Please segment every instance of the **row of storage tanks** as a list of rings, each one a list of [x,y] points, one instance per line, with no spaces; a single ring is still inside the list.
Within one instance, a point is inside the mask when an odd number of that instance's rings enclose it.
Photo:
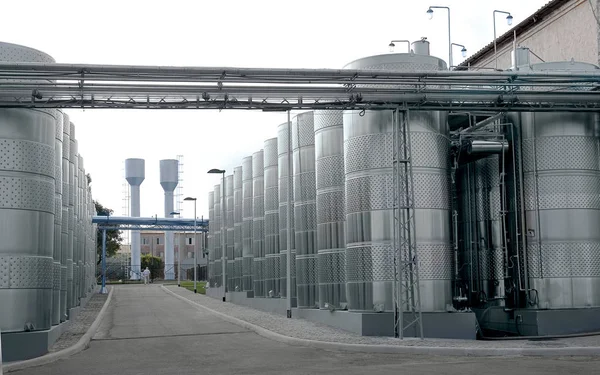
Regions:
[[[95,285],[96,247],[96,237],[91,218],[95,210],[87,177],[75,134],[75,127],[67,114],[55,109],[0,109],[0,223],[0,330],[5,333],[48,329],[69,319],[69,309],[80,305],[80,301],[92,292]],[[26,47],[0,42],[0,61],[54,63],[53,59],[45,53]]]
[[[454,308],[495,304],[534,308],[582,308],[600,306],[600,184],[599,128],[596,113],[511,113],[483,130],[498,135],[509,146],[473,157],[459,157],[449,128],[446,111],[409,111],[412,173],[413,177],[417,252],[419,261],[421,307],[423,311],[447,311]],[[210,223],[208,241],[210,286],[222,286],[222,241],[225,236],[227,291],[253,291],[254,297],[286,297],[286,258],[291,255],[292,297],[297,297],[298,308],[346,308],[351,311],[393,311],[394,239],[393,111],[315,111],[298,114],[278,127],[278,137],[266,140],[262,149],[243,159],[225,179],[225,190],[218,184],[208,196]],[[377,55],[360,59],[345,66],[350,69],[414,71],[446,70],[444,61],[429,55],[427,41],[413,43],[413,53]],[[599,68],[588,64],[554,63],[522,67],[535,70],[594,70]],[[293,205],[288,204],[288,129],[291,125],[292,143]],[[287,209],[293,210],[291,248],[287,249]]]

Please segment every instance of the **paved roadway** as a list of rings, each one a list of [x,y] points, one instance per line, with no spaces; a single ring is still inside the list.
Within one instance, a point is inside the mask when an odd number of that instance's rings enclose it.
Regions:
[[[519,357],[507,358],[441,357],[421,355],[367,354],[324,350],[288,345],[266,339],[252,332],[222,320],[213,315],[197,309],[165,292],[157,285],[117,286],[111,304],[96,335],[87,350],[70,358],[41,367],[24,370],[14,373],[20,375],[76,375],[117,374],[121,375],[186,374],[366,374],[450,374],[463,375],[470,374],[501,375],[600,374],[600,359],[590,358],[551,358]]]

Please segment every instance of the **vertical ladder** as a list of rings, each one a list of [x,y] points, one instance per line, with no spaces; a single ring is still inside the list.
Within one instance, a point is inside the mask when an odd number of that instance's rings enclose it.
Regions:
[[[183,165],[184,167],[183,161],[184,155],[177,155],[178,165],[178,183],[175,192],[175,212],[180,213],[179,217],[184,217],[182,216],[183,206]]]
[[[122,215],[128,217],[130,216],[130,186],[125,177],[126,175],[125,166],[125,162],[123,162],[122,175]],[[130,231],[123,231],[123,236],[124,244],[130,244]]]
[[[415,212],[414,189],[410,136],[410,125],[409,110],[405,108],[401,109],[397,108],[393,113],[393,184],[394,234],[393,238],[394,266],[394,329],[395,337],[402,339],[406,336],[417,336],[423,339],[423,329],[420,296],[419,267],[415,231]]]

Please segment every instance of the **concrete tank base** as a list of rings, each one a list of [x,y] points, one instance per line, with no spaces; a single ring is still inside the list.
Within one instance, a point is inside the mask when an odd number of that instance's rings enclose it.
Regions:
[[[516,335],[527,336],[546,336],[576,334],[581,333],[600,332],[600,308],[564,309],[541,310],[529,309],[516,309],[512,311],[506,311],[502,308],[494,308],[487,311],[483,309],[474,309],[483,329],[490,335],[494,332],[504,332]]]
[[[80,313],[94,293],[97,293],[99,289],[95,288],[93,293],[80,300],[81,305],[68,310],[68,314],[69,320],[54,326],[47,330],[43,330],[30,332],[1,333],[2,347],[2,358],[3,362],[9,362],[25,360],[38,357],[47,354],[49,350],[60,337],[70,326]]]
[[[253,292],[228,292],[225,299],[229,302],[267,312],[285,316],[287,312],[287,299],[283,298],[267,298],[263,297],[257,298],[253,298]],[[297,305],[296,299],[292,298],[292,306],[294,309]]]
[[[378,313],[362,312],[335,311],[311,309],[293,309],[292,317],[300,318],[327,325],[364,336],[393,336],[394,318],[391,312]],[[424,312],[422,315],[424,335],[427,338],[464,339],[471,340],[476,339],[476,319],[475,314],[470,312],[466,313]],[[408,337],[415,337],[415,331],[404,334]],[[406,314],[406,319],[410,319],[410,315]]]

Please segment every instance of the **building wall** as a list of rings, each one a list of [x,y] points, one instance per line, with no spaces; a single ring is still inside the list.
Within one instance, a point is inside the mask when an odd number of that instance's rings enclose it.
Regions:
[[[141,232],[141,254],[152,254],[158,257],[164,258],[164,232],[151,232]],[[181,233],[177,232],[175,235],[175,245],[174,250],[175,256],[175,260],[179,260],[179,249],[182,247],[182,259],[193,259],[194,249],[194,233]],[[204,251],[204,241],[202,241],[203,234],[198,233],[198,247],[199,263],[202,263],[202,259],[206,259],[206,255]],[[184,241],[184,245],[182,246],[182,240]]]
[[[527,47],[547,62],[554,61],[567,61],[572,60],[595,64],[599,64],[599,49],[598,26],[588,0],[574,0],[567,3],[533,27],[526,31],[521,35],[517,35],[517,45]],[[512,42],[498,47],[498,69],[508,69],[511,65],[511,52],[513,47]],[[494,68],[494,54],[493,50],[470,66]],[[534,56],[531,56],[531,63],[537,63],[542,62]],[[598,0],[593,0],[592,2],[597,9]],[[502,22],[499,16],[497,22]]]

